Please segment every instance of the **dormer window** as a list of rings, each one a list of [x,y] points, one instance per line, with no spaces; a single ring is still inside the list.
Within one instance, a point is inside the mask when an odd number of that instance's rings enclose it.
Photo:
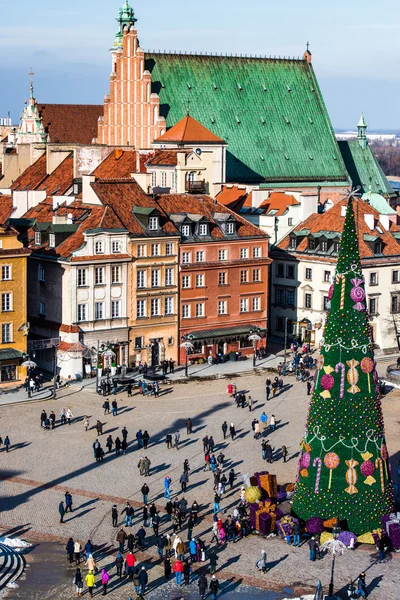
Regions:
[[[381,241],[379,241],[375,243],[374,248],[374,253],[375,255],[379,254],[383,254],[382,253],[383,246]]]
[[[190,236],[190,225],[185,224],[187,225],[181,225],[181,231],[182,235],[186,237]]]
[[[121,242],[118,240],[112,242],[112,253],[121,253]]]
[[[104,246],[103,241],[96,241],[95,244],[95,254],[104,254]]]
[[[228,222],[226,225],[226,233],[229,234],[234,234],[235,232],[236,226],[235,222]]]
[[[322,252],[327,252],[328,248],[328,242],[326,241],[321,241],[320,246],[321,253]]]
[[[314,250],[315,248],[315,239],[313,238],[309,238],[308,241],[308,249],[310,250]]]
[[[159,217],[155,216],[151,216],[153,217],[149,217],[149,230],[154,231],[158,230],[159,228]]]
[[[296,249],[296,239],[295,237],[291,237],[290,239],[290,243],[289,248],[292,249]]]
[[[50,248],[54,248],[56,244],[55,235],[54,233],[50,233],[49,236],[49,246]]]
[[[201,223],[199,226],[199,234],[200,236],[204,236],[208,235],[208,224],[204,223]]]
[[[35,245],[40,245],[41,243],[41,233],[40,231],[36,231],[34,235],[34,239]]]

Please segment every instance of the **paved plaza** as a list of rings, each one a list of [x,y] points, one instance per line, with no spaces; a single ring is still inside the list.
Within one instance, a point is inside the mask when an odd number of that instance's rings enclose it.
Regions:
[[[190,506],[195,499],[199,502],[201,520],[194,530],[194,536],[199,535],[209,544],[212,521],[213,483],[211,472],[203,472],[204,459],[202,437],[211,434],[216,442],[215,455],[221,450],[226,456],[225,470],[233,468],[238,475],[234,489],[224,496],[220,506],[226,514],[238,503],[241,475],[267,469],[267,463],[262,460],[260,440],[254,440],[250,422],[264,410],[269,417],[274,413],[278,425],[275,432],[266,432],[277,458],[267,470],[277,474],[279,483],[294,482],[308,404],[305,385],[287,376],[283,392],[265,403],[265,372],[258,371],[255,375],[243,375],[236,380],[238,390],[243,390],[257,401],[252,412],[238,408],[227,393],[227,379],[163,385],[160,398],[136,396],[129,398],[125,392],[117,396],[119,407],[118,416],[103,415],[103,399],[92,391],[73,387],[60,390],[57,400],[1,406],[0,436],[10,435],[12,446],[10,453],[1,452],[0,528],[38,544],[27,558],[29,566],[18,590],[7,592],[7,598],[69,598],[73,596],[72,578],[75,570],[66,565],[64,546],[69,537],[79,538],[83,546],[90,537],[98,549],[98,567],[106,566],[113,575],[116,552],[116,531],[111,524],[111,505],[116,503],[121,511],[126,500],[131,500],[136,512],[133,531],[137,530],[141,521],[142,496],[140,490],[145,479],[139,475],[138,460],[145,451],[138,451],[135,436],[138,429],[149,430],[150,443],[146,454],[151,461],[151,471],[147,481],[150,489],[149,500],[157,503],[163,517],[160,532],[171,531],[164,518],[163,479],[168,474],[172,479],[172,496],[182,496],[179,483],[185,458],[189,460],[191,470],[186,498]],[[319,577],[327,590],[330,576],[330,556],[314,563],[308,561],[308,546],[296,549],[280,540],[252,536],[218,550],[218,575],[226,599],[246,598],[278,600],[312,593]],[[363,546],[337,559],[335,573],[336,589],[344,591],[349,581],[356,578],[361,570],[366,571],[372,598],[398,600],[400,584],[400,555],[393,554],[379,564],[374,546]],[[147,550],[137,553],[138,561],[149,569],[149,599],[167,598],[174,600],[198,597],[196,581],[183,593],[172,583],[164,584],[162,564],[158,559],[152,530],[147,529]],[[383,399],[388,447],[392,454],[392,470],[397,481],[397,466],[400,456],[398,429],[400,418],[399,391],[395,390]],[[97,436],[95,426],[98,418],[105,425],[100,440],[104,449],[107,436],[121,436],[121,428],[126,426],[130,443],[126,455],[106,455],[103,463],[94,462],[92,445]],[[54,410],[58,416],[62,407],[70,407],[74,416],[73,423],[49,431],[40,429],[40,412]],[[117,600],[135,597],[132,583],[112,576],[109,595]],[[74,496],[74,513],[66,515],[64,524],[59,524],[58,505],[67,490]],[[235,440],[223,440],[221,426],[224,420],[235,423],[237,434]],[[180,450],[166,448],[165,434],[178,430],[181,434]],[[267,550],[268,573],[262,574],[254,567],[263,547]],[[284,464],[279,451],[283,443],[289,449],[288,461]],[[185,423],[189,416],[193,422],[193,433],[187,436]],[[90,430],[85,432],[83,425],[84,414],[90,417]],[[193,576],[207,564],[196,563],[193,570]],[[259,596],[254,588],[270,591]],[[43,573],[40,584],[31,585]],[[186,542],[186,529],[181,535]]]

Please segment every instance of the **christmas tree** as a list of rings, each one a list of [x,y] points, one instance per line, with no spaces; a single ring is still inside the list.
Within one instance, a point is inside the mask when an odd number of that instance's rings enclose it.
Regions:
[[[380,527],[382,516],[393,510],[394,503],[376,367],[366,302],[364,279],[361,268],[353,205],[357,200],[353,193],[348,196],[347,210],[338,258],[336,276],[329,292],[331,305],[328,313],[320,359],[317,366],[314,389],[309,409],[305,435],[302,441],[293,508],[296,515],[306,521],[313,516],[329,519],[336,517],[340,520],[347,521],[347,529],[359,535]]]

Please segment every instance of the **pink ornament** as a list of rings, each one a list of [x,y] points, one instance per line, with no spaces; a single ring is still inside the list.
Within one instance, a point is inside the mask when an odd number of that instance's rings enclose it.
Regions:
[[[315,467],[318,465],[316,480],[314,492],[317,493],[319,492],[319,486],[321,474],[322,465],[322,461],[321,458],[317,457],[316,457],[313,462],[313,467]]]
[[[333,376],[329,374],[325,374],[321,379],[321,385],[324,390],[331,390],[334,384],[334,380]]]
[[[360,312],[366,309],[363,303],[359,302],[357,302],[357,303],[353,305],[353,308],[358,311]]]
[[[332,301],[331,300],[333,296],[334,288],[334,284],[332,284],[329,289],[328,294],[328,301]]]
[[[361,473],[366,477],[367,477],[373,474],[375,470],[375,467],[372,461],[368,460],[364,462],[363,462],[360,467]]]
[[[344,398],[345,382],[345,365],[342,363],[338,363],[335,367],[335,372],[338,373],[340,369],[341,373],[340,390],[340,398]]]
[[[367,374],[368,382],[368,389],[369,393],[371,392],[370,375],[374,368],[374,361],[369,357],[364,357],[361,361],[360,365],[363,372]]]
[[[353,301],[357,303],[357,302],[361,302],[364,300],[365,296],[365,292],[363,288],[359,287],[353,287],[350,293],[350,296]]]
[[[331,489],[333,469],[337,468],[340,463],[340,459],[338,455],[334,452],[330,452],[325,455],[324,460],[324,464],[330,471],[328,488],[328,492]]]
[[[308,468],[310,465],[310,453],[304,453],[301,458],[302,468],[308,469]]]

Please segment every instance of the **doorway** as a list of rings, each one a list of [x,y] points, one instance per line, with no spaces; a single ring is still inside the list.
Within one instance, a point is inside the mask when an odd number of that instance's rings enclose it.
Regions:
[[[160,357],[160,349],[159,344],[158,342],[154,342],[152,346],[151,352],[151,356],[152,366],[157,366],[159,365]]]

